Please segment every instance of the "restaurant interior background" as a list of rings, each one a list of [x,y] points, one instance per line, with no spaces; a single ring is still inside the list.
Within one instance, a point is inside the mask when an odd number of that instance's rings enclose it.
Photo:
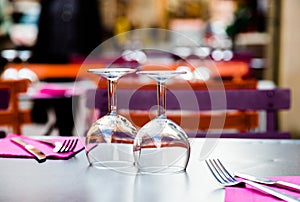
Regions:
[[[185,33],[207,46],[212,46],[209,39],[215,35],[231,42],[226,48],[233,50],[236,56],[250,56],[249,66],[255,71],[253,76],[260,80],[270,80],[277,86],[290,88],[292,93],[291,104],[291,109],[285,112],[280,112],[279,121],[280,129],[290,131],[294,138],[300,138],[300,128],[298,111],[300,111],[300,93],[298,89],[298,81],[300,58],[297,50],[300,45],[300,28],[298,20],[300,16],[300,1],[294,0],[198,0],[97,0],[101,33],[98,38],[103,41],[118,34],[135,29],[144,28],[160,28],[178,31]],[[32,49],[36,43],[38,31],[38,23],[41,7],[41,2],[36,0],[0,0],[0,20],[1,24],[0,37],[0,50],[12,48],[21,49]],[[8,62],[1,58],[1,69]],[[68,18],[68,12],[65,17]]]

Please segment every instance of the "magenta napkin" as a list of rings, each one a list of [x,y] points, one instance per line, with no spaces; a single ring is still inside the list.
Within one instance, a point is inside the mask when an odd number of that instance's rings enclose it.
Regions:
[[[47,157],[47,159],[68,159],[74,156],[79,152],[84,149],[84,145],[83,145],[82,141],[79,140],[74,151],[72,152],[60,153],[56,153],[51,150],[54,148],[46,144],[40,142],[33,138],[26,136],[22,136],[11,134],[6,137],[7,138],[0,139],[0,157],[7,157],[7,158],[11,157],[22,158],[34,158],[33,155],[27,152],[18,145],[11,141],[10,142],[10,138],[15,137],[19,137],[23,139],[27,142],[40,149]],[[66,139],[74,138],[75,139],[79,137],[54,137],[56,138],[51,138],[52,141],[58,141],[62,142]]]
[[[225,202],[242,202],[240,201],[247,202],[272,202],[283,201],[268,194],[265,194],[247,185],[247,188],[235,187],[226,187],[225,190]],[[300,176],[280,176],[276,177],[268,177],[271,179],[277,180],[281,180],[297,184],[300,184]],[[300,193],[279,188],[272,186],[272,188],[276,189],[289,194],[296,197],[300,198]]]
[[[73,91],[71,87],[58,85],[54,84],[45,84],[31,97],[36,98],[45,98],[62,97],[68,97],[73,95]]]

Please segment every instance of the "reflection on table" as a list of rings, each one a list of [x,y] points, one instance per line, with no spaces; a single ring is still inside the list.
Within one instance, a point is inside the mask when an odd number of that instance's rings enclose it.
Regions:
[[[300,160],[299,156],[300,148],[300,141],[296,140],[260,140],[238,139],[190,139],[191,145],[191,157],[186,173],[166,175],[138,175],[134,172],[128,173],[124,173],[108,170],[101,170],[88,167],[88,163],[84,152],[83,151],[75,157],[68,160],[48,160],[41,164],[37,163],[34,159],[0,159],[1,171],[0,176],[1,180],[0,201],[27,201],[36,202],[43,201],[48,202],[81,201],[95,202],[102,201],[155,201],[159,202],[174,201],[188,201],[192,202],[201,201],[220,202],[224,200],[224,191],[216,182],[209,172],[203,160],[206,158],[220,158],[227,166],[230,170],[244,172],[255,175],[262,176],[291,176],[299,174],[299,168]]]

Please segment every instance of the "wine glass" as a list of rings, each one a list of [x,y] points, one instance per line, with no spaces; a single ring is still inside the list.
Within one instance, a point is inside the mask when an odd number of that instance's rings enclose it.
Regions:
[[[124,117],[117,114],[117,101],[116,92],[117,82],[119,78],[127,74],[135,72],[135,69],[127,68],[102,68],[100,69],[89,69],[88,72],[104,77],[108,80],[108,113],[93,123],[88,131],[86,139],[86,154],[90,165],[97,168],[118,169],[122,169],[134,167],[133,148],[133,142],[138,130]]]
[[[11,64],[13,63],[13,61],[17,58],[17,54],[18,54],[17,50],[12,49],[8,49],[1,51],[1,56],[8,61],[8,66],[2,74],[1,77],[4,79],[8,79],[17,80],[18,78],[18,73],[17,69],[13,68]]]
[[[29,50],[19,50],[18,53],[19,58],[21,59],[23,65],[23,67],[26,62],[27,64],[28,59],[32,56],[32,52]]]
[[[9,62],[7,63],[12,63],[16,58],[18,54],[17,50],[11,49],[7,49],[2,51],[1,52],[1,56],[7,60]]]
[[[158,112],[158,116],[154,119],[144,125],[138,132],[135,138],[133,147],[135,163],[140,173],[175,173],[185,171],[189,160],[190,152],[190,145],[186,134],[183,129],[174,122],[166,117],[166,81],[176,76],[187,73],[183,71],[171,71],[140,71],[136,73],[140,75],[145,75],[157,81]]]
[[[32,51],[28,50],[19,50],[18,52],[18,56],[20,59],[22,63],[22,67],[18,72],[18,77],[24,79],[29,79],[31,82],[30,89],[28,90],[32,91],[36,91],[38,87],[39,79],[36,73],[30,69],[31,68],[26,67],[26,65],[29,59],[32,55]]]

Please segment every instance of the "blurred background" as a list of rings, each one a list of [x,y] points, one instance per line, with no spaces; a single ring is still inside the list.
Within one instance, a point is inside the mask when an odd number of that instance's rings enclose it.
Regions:
[[[114,36],[131,30],[143,28],[158,28],[171,30],[184,34],[202,47],[207,47],[210,51],[212,59],[217,61],[244,60],[252,70],[252,76],[259,80],[266,80],[279,87],[289,87],[292,91],[292,97],[291,110],[281,113],[279,119],[281,129],[290,131],[296,137],[300,137],[300,127],[298,113],[300,109],[300,92],[298,88],[298,76],[300,72],[300,58],[297,54],[297,50],[300,45],[300,28],[298,20],[300,16],[300,1],[295,0],[152,0],[37,0],[0,0],[0,50],[10,49],[23,50],[31,50],[34,54],[29,58],[29,62],[60,63],[81,62],[98,45]],[[182,42],[167,36],[156,36],[165,44],[173,44],[173,46],[191,46]],[[2,56],[0,66],[2,72],[8,60]],[[222,56],[213,50],[223,51]],[[15,58],[14,62],[19,63],[21,58]],[[151,38],[146,43],[152,43]]]

